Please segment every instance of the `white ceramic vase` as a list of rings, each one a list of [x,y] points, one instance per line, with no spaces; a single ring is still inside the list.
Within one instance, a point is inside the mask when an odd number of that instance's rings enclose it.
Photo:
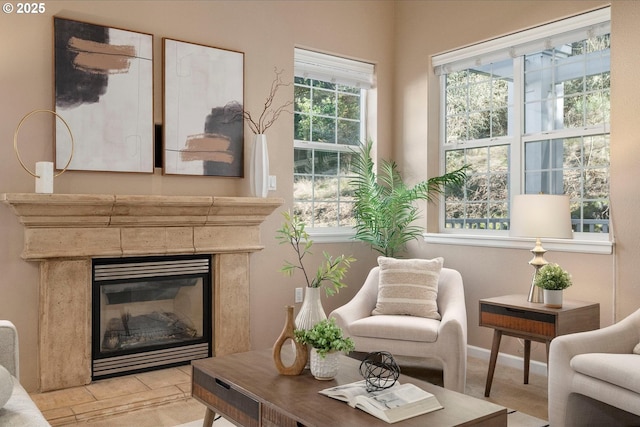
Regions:
[[[256,197],[267,197],[268,193],[269,165],[267,139],[265,134],[256,134],[252,154],[250,177],[252,195]]]
[[[551,308],[562,308],[563,298],[563,290],[555,290],[543,289],[543,295],[544,305]]]
[[[327,318],[326,314],[323,308],[321,298],[321,287],[315,288],[306,286],[305,293],[302,305],[298,314],[295,320],[295,325],[296,329],[303,329],[308,330],[313,328],[319,322]],[[311,351],[305,368],[310,368]]]
[[[295,324],[297,329],[304,329],[308,330],[312,328],[321,321],[327,318],[327,317],[323,308],[321,298],[321,294],[322,288],[306,287],[303,303],[297,316],[296,315]]]
[[[332,351],[326,354],[324,358],[320,356],[315,348],[312,348],[310,355],[310,365],[311,373],[317,380],[331,380],[338,374],[339,362],[339,356],[340,352],[336,351]]]

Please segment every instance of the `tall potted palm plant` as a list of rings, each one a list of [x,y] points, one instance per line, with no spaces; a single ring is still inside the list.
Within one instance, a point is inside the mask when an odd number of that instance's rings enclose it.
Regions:
[[[355,176],[351,181],[355,188],[355,203],[356,239],[367,243],[376,251],[385,256],[394,257],[398,255],[405,249],[407,242],[420,236],[423,230],[413,222],[419,218],[420,212],[415,202],[419,200],[431,201],[436,195],[442,194],[447,186],[461,186],[466,179],[465,166],[457,170],[421,182],[412,187],[407,186],[404,182],[397,165],[394,161],[381,160],[379,176],[374,170],[374,164],[371,154],[373,143],[369,139],[354,156],[353,169]]]

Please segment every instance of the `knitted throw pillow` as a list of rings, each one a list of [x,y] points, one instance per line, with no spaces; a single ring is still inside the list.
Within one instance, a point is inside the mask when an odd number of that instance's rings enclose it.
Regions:
[[[379,256],[378,263],[380,270],[379,288],[376,306],[371,315],[388,315],[392,314],[417,316],[439,320],[441,319],[436,302],[437,297],[439,276],[444,260],[440,257],[431,260],[417,259],[398,259]]]

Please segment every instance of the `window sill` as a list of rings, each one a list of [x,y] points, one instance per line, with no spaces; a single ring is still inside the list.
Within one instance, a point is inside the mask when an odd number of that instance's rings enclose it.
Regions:
[[[310,228],[305,229],[314,243],[351,243],[356,241],[354,239],[355,233],[354,229],[350,228],[343,229],[339,228],[317,228],[315,229]]]
[[[535,245],[535,239],[531,238],[517,238],[506,235],[479,235],[448,233],[423,233],[424,241],[428,243],[466,246],[470,246],[523,249],[531,250]],[[612,254],[613,247],[613,243],[609,240],[563,239],[541,239],[544,248],[548,250],[579,253],[602,254]]]

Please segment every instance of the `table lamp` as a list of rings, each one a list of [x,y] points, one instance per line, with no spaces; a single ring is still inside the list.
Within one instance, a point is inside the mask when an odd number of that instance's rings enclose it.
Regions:
[[[563,195],[533,194],[515,195],[511,209],[510,236],[536,238],[536,245],[531,251],[534,256],[529,262],[535,269],[527,301],[536,303],[543,302],[542,290],[534,285],[539,269],[548,263],[543,257],[546,250],[542,248],[540,238],[551,238],[568,239],[573,237],[572,233],[569,200],[569,196]]]

